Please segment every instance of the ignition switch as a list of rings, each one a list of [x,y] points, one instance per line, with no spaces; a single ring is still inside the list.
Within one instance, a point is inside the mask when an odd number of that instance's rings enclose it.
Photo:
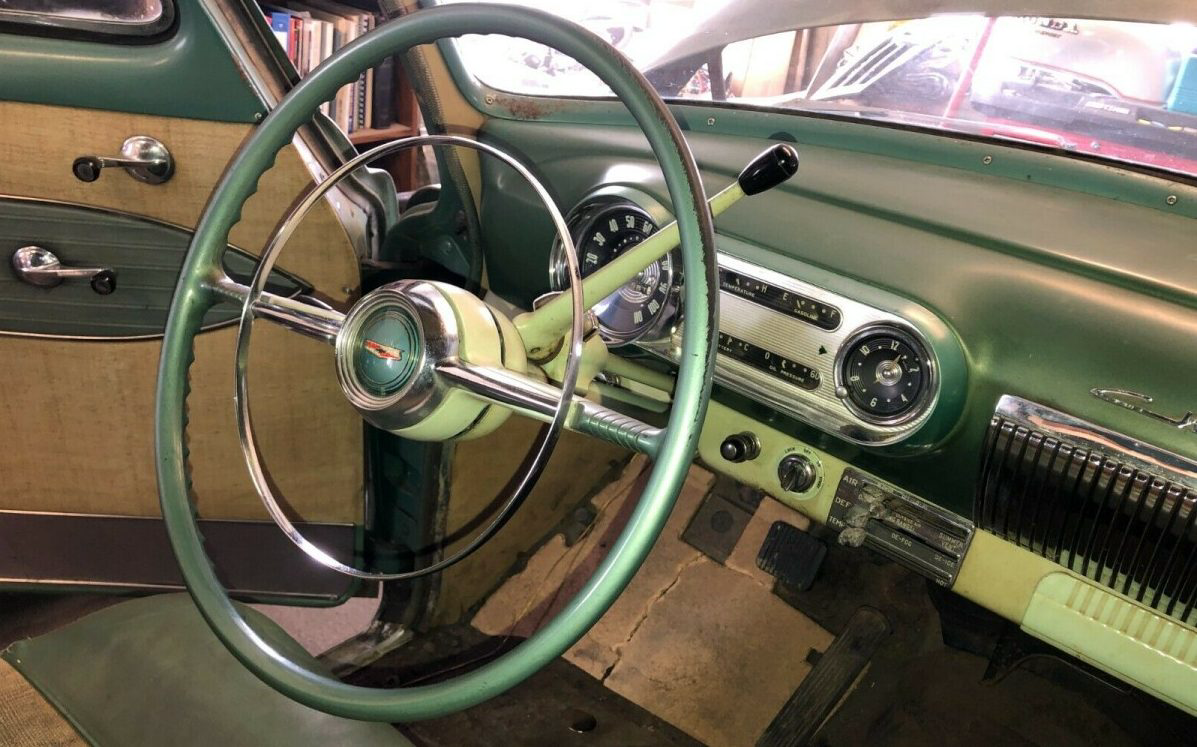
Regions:
[[[799,454],[791,454],[782,458],[778,465],[777,472],[778,480],[783,490],[793,493],[804,493],[814,486],[818,476],[817,471],[812,461],[806,456]]]

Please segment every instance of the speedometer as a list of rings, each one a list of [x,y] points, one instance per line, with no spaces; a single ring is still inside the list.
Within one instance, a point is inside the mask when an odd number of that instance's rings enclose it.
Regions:
[[[679,275],[674,251],[642,270],[635,278],[593,307],[600,333],[605,341],[615,347],[653,336],[667,324],[676,306],[676,289]],[[626,199],[585,204],[575,211],[570,221],[571,234],[579,255],[580,271],[584,278],[617,258],[657,230],[658,226],[648,212]],[[554,289],[561,290],[565,287],[564,259],[559,242],[553,260]]]

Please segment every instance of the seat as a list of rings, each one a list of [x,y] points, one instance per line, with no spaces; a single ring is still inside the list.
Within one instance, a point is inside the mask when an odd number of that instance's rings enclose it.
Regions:
[[[111,606],[49,633],[15,643],[4,651],[0,663],[0,744],[83,744],[132,746],[143,745],[365,745],[411,745],[391,726],[330,716],[289,699],[256,678],[229,653],[207,626],[187,594],[169,594],[141,598]],[[319,671],[323,667],[271,621],[250,608],[241,611],[261,636],[294,660]]]

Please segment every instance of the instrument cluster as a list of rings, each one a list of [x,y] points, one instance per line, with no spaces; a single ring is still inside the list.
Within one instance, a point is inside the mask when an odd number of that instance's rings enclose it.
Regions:
[[[719,384],[834,435],[859,444],[884,445],[903,441],[927,421],[939,394],[938,367],[934,350],[919,327],[901,316],[720,251],[719,257],[720,315],[715,379]],[[643,270],[635,279],[594,307],[599,332],[610,347],[633,346],[676,362],[684,323],[680,310],[681,264],[676,250]],[[607,264],[657,230],[669,218],[660,205],[635,190],[619,189],[597,193],[577,206],[567,217],[584,277]],[[553,252],[554,289],[561,290],[565,274],[560,241]]]

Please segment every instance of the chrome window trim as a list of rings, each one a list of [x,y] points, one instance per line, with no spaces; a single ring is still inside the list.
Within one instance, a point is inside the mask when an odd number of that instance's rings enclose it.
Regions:
[[[200,5],[212,20],[215,28],[224,41],[239,69],[266,111],[273,109],[294,84],[273,48],[266,45],[273,41],[262,37],[258,28],[254,27],[244,3],[229,3],[218,0],[200,0]],[[383,238],[397,217],[397,206],[389,208],[359,175],[350,175],[323,197],[337,216],[359,259],[375,257]],[[328,129],[336,127],[317,111],[312,120],[295,133],[292,143],[314,181],[318,183],[354,155],[336,144]],[[254,55],[245,46],[251,44],[256,47]]]
[[[166,32],[173,26],[177,15],[174,0],[161,0],[162,10],[157,18],[147,21],[81,18],[56,12],[16,10],[0,8],[0,26],[12,26],[14,33],[34,31],[51,34],[62,33],[80,33],[96,37],[96,41],[115,43],[122,39],[149,40]]]

